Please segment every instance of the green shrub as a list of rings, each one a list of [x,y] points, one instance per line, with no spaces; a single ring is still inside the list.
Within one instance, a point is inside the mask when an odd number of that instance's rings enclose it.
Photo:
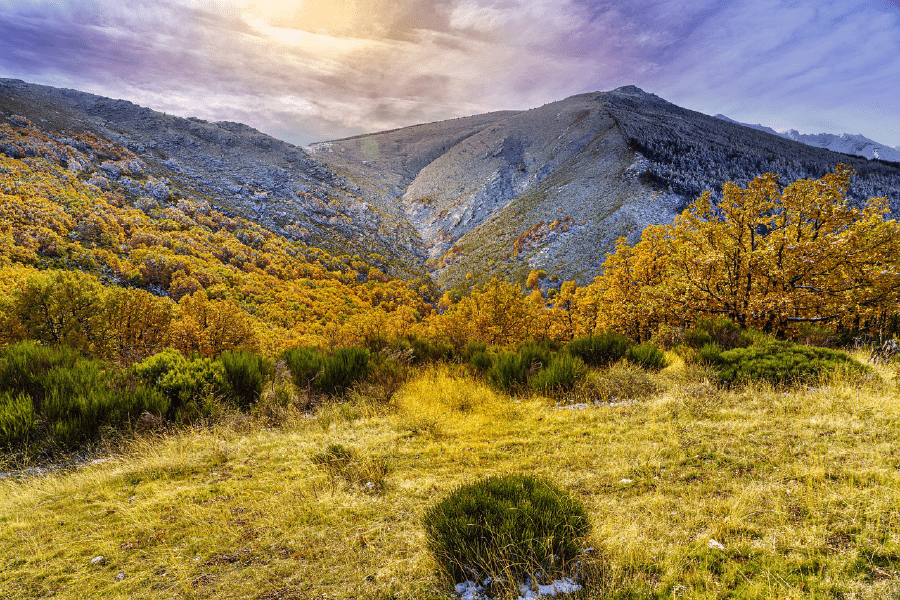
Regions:
[[[548,576],[564,572],[578,557],[590,526],[587,514],[580,502],[552,484],[526,474],[491,477],[459,488],[425,512],[423,521],[427,544],[445,575],[455,582],[482,577],[517,579],[540,572]]]
[[[654,370],[658,370],[667,366],[667,361],[665,357],[665,353],[659,348],[653,344],[645,343],[633,347],[628,350],[626,354],[626,359],[633,364],[638,365],[645,369]]]
[[[553,395],[571,391],[585,378],[586,372],[585,364],[580,358],[564,353],[558,353],[552,357],[549,365],[544,369],[533,375],[529,382],[532,388],[544,394]]]
[[[514,391],[525,385],[532,362],[526,363],[522,356],[516,353],[508,352],[502,352],[494,358],[493,365],[486,371],[486,379],[493,386],[501,390],[508,392]]]
[[[0,354],[0,437],[8,442],[13,438],[22,439],[34,432],[41,431],[35,442],[67,446],[91,439],[105,426],[118,426],[134,420],[144,411],[160,414],[166,412],[169,402],[159,393],[141,386],[128,386],[119,374],[112,371],[102,363],[82,357],[72,349],[40,346],[31,341],[6,348]]]
[[[0,390],[28,394],[38,411],[47,392],[46,373],[58,368],[70,368],[84,358],[76,351],[67,347],[48,347],[29,341],[7,347],[0,351]]]
[[[273,365],[271,361],[257,354],[246,351],[240,351],[230,352],[226,351],[219,356],[223,369],[224,381],[230,395],[240,407],[245,408],[257,403],[262,393],[265,383],[270,379],[273,373]]]
[[[698,363],[713,365],[718,364],[723,350],[716,344],[712,342],[710,342],[703,345],[698,352]]]
[[[287,350],[283,353],[283,357],[291,373],[292,379],[294,383],[298,388],[311,391],[313,381],[321,371],[323,362],[323,358],[320,352],[314,348],[306,347],[300,347]]]
[[[843,352],[822,348],[813,348],[785,342],[771,342],[765,345],[729,350],[719,354],[716,364],[719,379],[728,383],[740,383],[752,381],[767,381],[776,385],[788,385],[815,380],[825,375],[843,370],[859,373],[864,373],[868,369]]]
[[[198,416],[208,415],[212,408],[211,399],[227,393],[228,389],[225,380],[225,371],[221,362],[207,358],[186,358],[178,350],[167,349],[134,365],[134,372],[142,380],[164,394],[170,400],[166,418],[178,421],[190,420]]]
[[[477,373],[483,373],[489,370],[492,366],[494,361],[488,353],[484,351],[478,351],[473,354],[469,360],[469,365],[472,370]]]
[[[15,394],[7,391],[0,393],[0,447],[12,445],[24,441],[34,428],[35,424],[35,414],[31,397],[25,393]]]
[[[323,393],[330,395],[343,393],[352,385],[366,376],[369,371],[370,354],[367,349],[356,347],[339,348],[332,355],[323,357],[321,373],[314,379],[313,384],[316,388]]]
[[[462,350],[461,355],[462,360],[471,364],[471,362],[475,355],[480,354],[486,354],[487,350],[487,344],[477,340],[470,340]]]
[[[445,360],[450,357],[452,351],[452,347],[441,343],[424,338],[412,338],[410,342],[412,353],[413,362],[417,364],[428,362],[437,362]]]
[[[634,342],[628,337],[611,331],[607,331],[601,335],[575,338],[566,346],[569,353],[581,359],[585,364],[596,367],[604,366],[621,360]]]
[[[559,350],[559,344],[553,341],[546,340],[540,341],[528,341],[521,344],[518,349],[518,353],[521,357],[523,363],[530,372],[535,372],[548,366],[551,360],[553,353]]]

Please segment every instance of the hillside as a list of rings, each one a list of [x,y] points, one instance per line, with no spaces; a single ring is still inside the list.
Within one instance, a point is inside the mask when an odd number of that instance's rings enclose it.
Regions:
[[[44,155],[87,182],[119,189],[128,202],[165,208],[184,198],[205,202],[225,216],[242,218],[278,235],[339,256],[354,256],[398,279],[430,277],[439,289],[463,287],[470,273],[477,284],[495,276],[521,283],[532,269],[544,269],[551,275],[541,287],[553,287],[564,281],[591,282],[620,235],[634,241],[648,225],[669,223],[684,206],[709,188],[717,198],[723,183],[732,179],[742,185],[763,172],[774,172],[784,185],[801,178],[820,177],[842,161],[858,171],[849,195],[858,201],[875,196],[888,196],[895,211],[900,203],[900,166],[820,149],[681,108],[632,86],[604,93],[583,94],[531,110],[499,112],[315,144],[302,149],[235,123],[212,123],[162,114],[120,100],[0,79],[0,120],[10,128],[0,140],[0,151],[13,159]],[[25,128],[51,139],[58,148],[51,153],[22,144],[16,132]],[[121,148],[108,155],[100,147]]]
[[[669,223],[684,206],[709,188],[718,197],[722,184],[730,180],[743,185],[760,173],[776,172],[784,185],[801,178],[820,177],[842,161],[858,171],[850,196],[859,201],[871,196],[889,196],[894,208],[900,207],[900,167],[819,149],[681,108],[631,85],[611,92],[584,94],[524,112],[500,113],[311,145],[314,155],[357,185],[375,202],[397,201],[423,242],[431,273],[439,287],[459,286],[470,272],[478,282],[494,276],[522,282],[530,270],[541,268],[563,280],[591,281],[620,235],[634,241],[648,225]]]

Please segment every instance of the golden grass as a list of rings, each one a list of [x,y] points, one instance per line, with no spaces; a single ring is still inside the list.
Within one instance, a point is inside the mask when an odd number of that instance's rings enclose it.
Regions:
[[[0,482],[0,596],[78,598],[451,598],[452,585],[440,580],[424,545],[421,518],[426,507],[463,482],[493,473],[524,472],[546,477],[580,497],[592,518],[591,552],[585,555],[582,597],[888,598],[900,595],[900,398],[891,368],[879,367],[880,380],[868,382],[834,381],[817,388],[787,392],[759,387],[723,391],[678,361],[652,378],[663,392],[627,404],[568,411],[543,398],[511,399],[443,367],[425,370],[403,388],[391,406],[378,406],[361,398],[322,409],[314,418],[295,413],[271,430],[255,419],[235,419],[227,425],[136,441],[125,455],[71,472]],[[332,443],[354,450],[360,464],[353,478],[337,475],[312,460]],[[711,538],[725,545],[725,551],[709,549]],[[368,473],[379,485],[366,486]]]

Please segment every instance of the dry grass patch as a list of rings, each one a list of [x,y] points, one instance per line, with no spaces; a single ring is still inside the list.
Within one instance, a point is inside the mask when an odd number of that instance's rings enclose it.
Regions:
[[[44,477],[0,480],[0,588],[7,597],[252,598],[450,598],[452,590],[439,580],[434,562],[427,552],[421,521],[426,509],[459,485],[493,474],[524,473],[545,477],[582,500],[592,521],[591,552],[584,556],[581,598],[634,597],[750,598],[805,597],[884,598],[900,593],[900,513],[896,490],[900,489],[900,399],[890,366],[876,366],[881,382],[833,381],[787,392],[762,386],[723,390],[681,363],[652,376],[660,391],[630,404],[563,411],[545,399],[512,399],[442,367],[425,370],[398,392],[388,407],[358,396],[345,404],[326,407],[314,417],[293,413],[274,428],[264,419],[135,442],[131,451],[108,462]],[[353,451],[346,470],[325,468],[315,459],[336,445]],[[364,484],[379,475],[377,494]]]

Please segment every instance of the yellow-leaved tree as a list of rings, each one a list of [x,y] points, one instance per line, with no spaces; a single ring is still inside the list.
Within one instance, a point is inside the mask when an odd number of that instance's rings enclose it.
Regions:
[[[703,316],[725,316],[742,325],[783,333],[800,323],[823,323],[832,326],[856,327],[882,319],[895,309],[900,291],[900,228],[895,220],[886,219],[887,199],[869,199],[861,209],[853,206],[846,197],[853,171],[842,165],[820,179],[799,180],[782,189],[773,174],[756,177],[745,189],[729,182],[723,188],[723,200],[714,206],[707,191],[669,226],[646,229],[641,241],[631,248],[622,241],[608,261],[603,275],[584,291],[584,305],[597,305],[598,324],[620,326],[641,337],[660,324],[686,325]]]

